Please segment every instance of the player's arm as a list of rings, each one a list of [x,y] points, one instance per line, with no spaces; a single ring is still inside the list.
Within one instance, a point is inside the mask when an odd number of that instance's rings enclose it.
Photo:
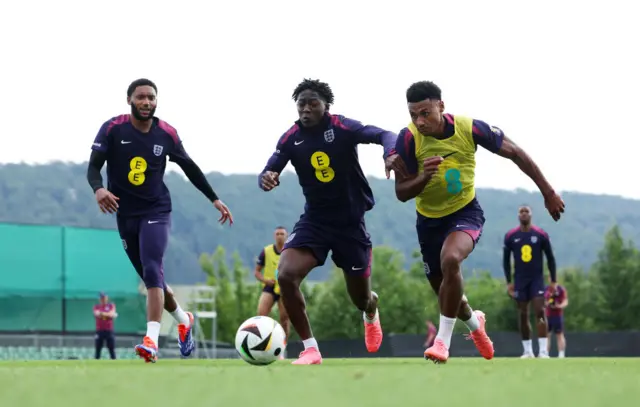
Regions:
[[[115,319],[116,315],[117,315],[116,311],[116,307],[115,304],[113,304],[112,309],[108,312],[103,314],[103,316],[111,319]]]
[[[87,179],[94,193],[98,190],[104,188],[102,174],[101,176],[101,171],[107,159],[109,143],[108,134],[110,126],[109,127],[111,121],[106,121],[100,128],[95,138],[91,148],[91,153],[87,170]]]
[[[118,202],[119,198],[114,195],[103,187],[103,179],[101,173],[102,168],[107,160],[108,154],[109,139],[108,137],[111,121],[107,121],[101,127],[96,136],[92,145],[92,151],[89,159],[89,163],[87,169],[87,179],[94,193],[100,209],[103,213],[115,213],[118,209]]]
[[[289,140],[291,135],[295,133],[295,131],[290,130],[281,136],[276,146],[276,149],[267,162],[267,163],[263,170],[258,177],[258,187],[265,191],[269,191],[279,185],[279,176],[290,160]]]
[[[95,317],[100,317],[102,313],[101,312],[98,308],[94,308],[93,313]]]
[[[512,161],[537,185],[544,198],[547,199],[554,195],[555,191],[545,177],[540,169],[530,156],[520,147],[507,137],[504,134],[502,130],[494,126],[490,126],[485,122],[478,120],[473,120],[473,135],[475,143],[481,146],[488,150]]]
[[[174,149],[169,154],[169,160],[177,164],[182,170],[190,182],[212,203],[219,200],[219,198],[206,178],[206,177],[200,168],[187,153],[180,139],[177,139]]]
[[[557,307],[562,309],[566,308],[569,304],[568,293],[566,289],[564,287],[563,289],[563,300],[557,306]]]
[[[361,122],[341,116],[334,116],[335,119],[339,120],[342,126],[351,132],[355,136],[354,140],[356,144],[377,144],[383,146],[383,158],[385,162],[386,175],[389,179],[391,170],[397,175],[405,177],[409,176],[406,165],[395,149],[398,137],[395,133],[370,125],[363,125]]]
[[[262,271],[264,269],[265,263],[265,254],[264,249],[263,249],[260,254],[259,254],[254,273],[255,277],[258,281],[262,283],[266,283],[266,281],[264,278]]]
[[[395,191],[397,199],[402,202],[406,202],[414,198],[423,191],[429,180],[424,172],[420,174],[418,170],[418,162],[415,153],[415,142],[413,134],[405,127],[400,133],[396,140],[396,144],[394,149],[404,162],[407,170],[407,175],[403,176],[396,173],[395,180]]]
[[[550,275],[551,282],[556,284],[556,263],[554,254],[551,245],[550,241],[548,236],[544,236],[542,240],[542,249],[545,256],[546,257]]]
[[[383,146],[383,158],[385,158],[396,153],[395,149],[397,137],[395,133],[370,125],[364,125],[359,121],[339,116],[333,116],[340,120],[342,126],[349,130],[355,137],[355,142],[358,144],[377,144]]]
[[[511,257],[511,250],[506,244],[503,248],[503,269],[505,277],[507,284],[511,284],[512,280]]]

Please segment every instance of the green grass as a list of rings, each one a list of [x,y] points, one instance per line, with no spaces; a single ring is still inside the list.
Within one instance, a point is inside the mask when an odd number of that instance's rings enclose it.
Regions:
[[[292,366],[285,360],[266,367],[251,366],[239,360],[160,360],[156,365],[147,365],[139,361],[114,361],[0,362],[0,406],[33,407],[148,407],[218,407],[262,406],[267,407],[378,407],[410,406],[445,407],[520,407],[552,405],[607,407],[640,406],[640,359],[575,358],[542,360],[453,358],[444,366],[417,359],[330,359],[320,366]]]

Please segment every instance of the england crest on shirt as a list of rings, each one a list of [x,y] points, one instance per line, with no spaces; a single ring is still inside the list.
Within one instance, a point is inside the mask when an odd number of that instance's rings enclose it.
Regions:
[[[335,137],[333,129],[330,129],[324,132],[324,136],[325,142],[330,143],[334,141]]]
[[[154,155],[159,156],[162,154],[163,150],[163,146],[159,145],[154,145],[153,147],[153,151]]]
[[[538,239],[537,236],[531,236],[531,243],[534,244],[536,243]]]

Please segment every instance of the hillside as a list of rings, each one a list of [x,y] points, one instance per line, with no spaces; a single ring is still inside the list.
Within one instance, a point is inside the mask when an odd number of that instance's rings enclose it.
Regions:
[[[230,228],[217,225],[217,212],[196,189],[180,175],[171,172],[165,177],[174,201],[173,230],[165,267],[165,273],[169,281],[176,283],[192,283],[204,280],[196,259],[203,252],[211,252],[220,244],[230,252],[237,251],[248,265],[252,263],[263,246],[271,241],[274,226],[281,224],[291,227],[299,216],[304,204],[300,188],[293,174],[283,174],[281,186],[275,192],[265,193],[257,188],[256,175],[236,175],[226,176],[216,173],[207,175],[216,190],[233,211],[236,223]],[[558,225],[546,214],[540,195],[531,192],[479,189],[477,195],[484,208],[487,221],[481,242],[466,264],[466,270],[477,268],[489,270],[496,276],[501,275],[502,238],[507,230],[517,225],[517,206],[523,203],[531,204],[534,212],[534,221],[550,233],[558,261],[560,266],[581,265],[587,267],[594,261],[602,245],[605,232],[615,223],[619,224],[625,237],[640,243],[640,202],[619,197],[569,193],[563,194],[568,211]],[[86,164],[55,163],[41,166],[17,165],[0,165],[0,222],[48,224],[101,228],[115,228],[115,219],[99,212],[92,193],[85,179]],[[367,224],[375,245],[390,245],[403,251],[408,259],[417,247],[414,225],[415,217],[413,202],[404,204],[397,201],[393,192],[393,181],[369,178],[377,200],[377,206],[367,216]],[[312,273],[312,279],[320,280],[325,278],[329,267],[325,267]]]

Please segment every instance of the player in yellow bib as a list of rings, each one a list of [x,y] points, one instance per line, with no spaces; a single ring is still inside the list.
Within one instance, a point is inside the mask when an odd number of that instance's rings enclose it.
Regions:
[[[407,128],[402,130],[397,140],[396,151],[404,161],[410,176],[406,177],[396,174],[396,196],[402,203],[415,198],[417,214],[417,232],[427,278],[435,292],[439,295],[440,317],[439,329],[434,344],[425,351],[425,358],[442,363],[448,360],[450,343],[456,319],[461,319],[469,329],[471,337],[483,358],[490,359],[495,355],[493,345],[485,330],[485,317],[481,311],[472,311],[463,292],[461,263],[472,252],[480,237],[485,220],[483,212],[475,196],[474,178],[475,174],[475,153],[478,145],[494,153],[511,160],[536,183],[542,193],[547,209],[556,222],[564,210],[564,204],[528,154],[506,137],[501,130],[482,121],[460,116],[445,114],[440,88],[432,82],[418,82],[411,85],[406,92],[408,107],[412,121]]]
[[[288,236],[287,230],[283,226],[279,226],[275,229],[274,236],[275,243],[264,247],[258,258],[255,270],[255,278],[262,283],[263,289],[258,302],[257,314],[261,316],[268,316],[276,302],[278,305],[278,310],[281,324],[285,332],[287,339],[289,335],[289,318],[280,296],[280,288],[277,281],[277,269],[281,253]]]

